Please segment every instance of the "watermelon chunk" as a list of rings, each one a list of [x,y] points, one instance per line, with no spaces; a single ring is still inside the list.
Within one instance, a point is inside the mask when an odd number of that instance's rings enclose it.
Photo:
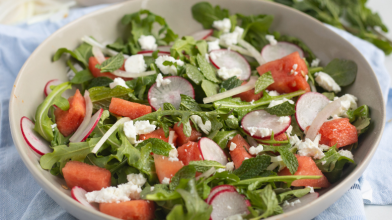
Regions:
[[[181,169],[184,165],[182,161],[170,161],[169,158],[161,155],[158,155],[154,154],[154,159],[156,171],[159,180],[162,184],[162,182],[164,178],[168,178],[171,179],[177,172],[177,171]]]
[[[100,167],[94,166],[77,161],[68,161],[62,170],[64,178],[68,187],[73,188],[74,186],[78,186],[82,188],[88,192],[99,190],[103,188],[111,186],[111,175],[110,171]]]
[[[154,202],[150,201],[142,200],[133,200],[124,202],[116,203],[100,203],[99,205],[99,209],[101,212],[106,214],[120,219],[133,220],[153,220],[155,217],[154,213],[155,211],[155,207]]]
[[[196,141],[203,135],[199,132],[194,128],[193,127],[191,133],[190,137],[188,137],[184,134],[183,129],[183,125],[182,123],[179,127],[178,124],[180,123],[178,123],[174,125],[173,128],[178,136],[177,141],[177,146],[180,146],[185,144],[190,141]]]
[[[259,99],[263,96],[263,93],[261,92],[257,94],[255,94],[255,89],[251,89],[251,90],[244,92],[241,93],[237,95],[233,96],[234,97],[238,97],[243,101],[249,102],[258,100]],[[248,82],[244,82],[240,85],[243,85],[247,83]]]
[[[84,97],[81,94],[79,90],[76,90],[75,94],[68,99],[70,106],[70,108],[66,111],[61,110],[60,108],[55,108],[57,109],[54,111],[57,127],[62,135],[63,134],[66,137],[70,135],[74,132],[75,132],[82,122],[85,116],[86,112],[86,105]]]
[[[152,132],[147,134],[143,134],[139,135],[139,140],[145,140],[151,138],[157,138],[162,140],[166,142],[170,141],[169,140],[169,136],[167,137],[165,137],[165,134],[163,128],[160,128]],[[174,133],[173,141],[173,145],[177,146],[176,145],[177,135],[178,134]],[[174,129],[169,128],[171,132]]]
[[[270,71],[275,82],[269,86],[267,90],[275,90],[280,93],[289,93],[301,90],[308,92],[310,91],[310,87],[305,78],[308,73],[308,70],[305,62],[300,56],[298,52],[293,53],[280,59],[269,62],[262,65],[257,68],[258,73],[261,75]],[[298,66],[296,70],[297,74],[291,73],[291,71],[293,68],[294,64],[297,64]]]
[[[198,161],[202,160],[202,157],[200,151],[198,147],[198,143],[189,141],[189,142],[183,145],[177,149],[179,157],[178,155],[179,160],[183,162],[184,165],[188,165],[190,161]]]
[[[297,158],[299,166],[297,172],[293,175],[321,175],[323,176],[319,179],[308,179],[296,180],[292,182],[292,186],[300,186],[321,187],[329,187],[330,185],[329,181],[328,180],[323,174],[311,157],[295,155]],[[291,175],[290,170],[289,172],[288,168],[284,168],[283,170],[278,173],[278,175],[282,176],[283,175]]]
[[[124,100],[119,98],[112,98],[111,102],[109,106],[109,111],[114,114],[121,116],[128,117],[132,120],[152,112],[152,108],[149,106]]]
[[[233,139],[229,141],[227,147],[230,149],[231,142],[232,143],[236,144],[236,148],[230,152],[231,157],[236,169],[237,169],[241,166],[243,161],[247,158],[249,158],[254,157],[248,153],[250,146],[243,137],[239,134],[237,134]]]
[[[98,63],[97,59],[93,56],[89,58],[89,69],[93,76],[96,77],[107,77],[112,79],[119,78],[123,78],[125,80],[129,80],[133,78],[125,78],[116,76],[113,74],[109,72],[105,72],[101,73],[101,70],[95,67]],[[123,65],[120,69],[121,70],[125,71],[124,64]],[[109,59],[109,57],[106,57],[106,59]]]
[[[321,135],[320,144],[324,144],[329,146],[331,147],[337,144],[337,148],[338,148],[352,144],[358,142],[358,136],[356,127],[354,125],[350,124],[349,119],[345,118],[338,118],[340,119],[336,119],[329,121],[324,122],[319,131]]]

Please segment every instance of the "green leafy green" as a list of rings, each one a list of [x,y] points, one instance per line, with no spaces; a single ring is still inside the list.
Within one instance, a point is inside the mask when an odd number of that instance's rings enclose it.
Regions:
[[[231,130],[229,131],[219,131],[215,136],[213,139],[213,141],[217,143],[222,149],[226,148],[227,146],[228,141],[235,136],[239,132],[236,130]]]
[[[254,190],[258,188],[265,183],[271,182],[285,182],[290,186],[293,181],[303,179],[318,179],[322,177],[323,176],[311,175],[302,176],[300,175],[291,175],[289,176],[277,176],[257,177],[255,178],[242,180],[234,183],[232,183],[232,185],[237,186],[247,186],[249,191],[250,190]]]
[[[156,138],[150,138],[143,141],[143,142],[138,145],[138,147],[142,147],[148,144],[151,144],[152,147],[151,150],[154,154],[156,154],[164,156],[169,156],[169,152],[173,149],[171,145],[168,143],[160,139]]]
[[[218,93],[219,85],[208,80],[202,80],[201,86],[207,97],[214,95]]]
[[[257,176],[269,166],[271,161],[271,157],[270,156],[262,155],[263,156],[259,156],[252,158],[247,159],[243,161],[241,166],[233,172],[236,175],[242,180],[244,179],[248,179],[253,178]],[[241,146],[236,146],[239,147],[243,147]]]
[[[88,67],[88,61],[89,59],[92,55],[92,46],[86,43],[82,43],[80,46],[73,51],[63,48],[58,49],[53,57],[53,61],[55,61],[59,60],[64,53],[68,53],[74,58],[78,61],[82,63],[85,66],[83,67]]]
[[[242,82],[243,81],[239,80],[236,76],[234,76],[228,79],[223,81],[220,86],[221,92],[222,92],[233,89],[237,87],[241,86]],[[222,90],[223,89],[225,90]]]
[[[199,2],[192,6],[192,10],[191,8],[193,18],[197,21],[203,25],[204,29],[207,29],[212,28],[212,25],[214,21],[221,20],[224,18],[228,18],[229,14],[227,10],[225,9],[221,9],[220,6],[215,6],[215,9],[210,3],[206,2]]]
[[[195,167],[191,166],[184,166],[178,171],[176,173],[171,179],[171,181],[169,185],[169,187],[171,190],[175,190],[177,186],[178,186],[181,179],[189,179],[194,178],[196,174],[196,170]]]
[[[109,106],[112,98],[114,97],[118,98],[127,99],[129,93],[133,92],[133,90],[120,86],[116,86],[115,88],[111,89],[107,87],[101,86],[97,87],[93,87],[88,90],[89,91],[91,100],[94,106],[94,109],[100,109],[98,108],[108,109]]]
[[[86,82],[92,79],[96,79],[94,77],[88,69],[83,69],[85,70],[80,71],[75,74],[75,77],[72,78],[70,82],[74,84],[81,84]]]
[[[100,64],[98,64],[94,67],[101,70],[101,73],[106,72],[112,72],[119,69],[124,63],[124,57],[122,53],[118,53],[118,54],[112,57],[111,57]]]
[[[252,15],[246,16],[241,14],[237,14],[237,18],[241,21],[241,26],[244,30],[243,37],[244,35],[243,39],[249,43],[259,51],[266,45],[270,43],[269,42],[265,37],[273,21],[274,17],[271,15]]]
[[[290,103],[287,101],[281,104],[268,108],[265,109],[267,112],[273,115],[282,116],[289,116],[294,114],[295,112],[295,105]]]
[[[255,94],[257,94],[261,92],[267,88],[270,85],[274,83],[274,80],[272,76],[271,72],[267,72],[262,75],[257,79],[255,87]]]
[[[358,68],[356,63],[350,60],[334,59],[325,67],[323,71],[331,76],[339,86],[347,86],[353,83],[356,77]]]
[[[280,146],[275,149],[280,153],[283,161],[287,167],[289,169],[290,173],[294,175],[297,170],[299,165],[298,162],[298,161],[294,154],[290,151],[291,145],[292,144],[289,144],[285,146]]]
[[[202,111],[202,110],[196,101],[192,98],[186,95],[180,94],[181,98],[181,102],[180,105],[179,110],[188,111],[186,110],[193,111]]]
[[[196,85],[200,85],[201,83],[205,78],[202,73],[198,70],[196,66],[190,64],[186,64],[185,66],[186,72],[186,76],[187,74],[188,78],[192,80]]]
[[[201,172],[203,173],[207,171],[213,167],[217,169],[221,168],[225,168],[225,166],[216,161],[204,160],[200,160],[202,161],[191,161],[190,160],[189,165],[193,165],[197,172]]]
[[[277,197],[275,193],[272,189],[272,188],[271,184],[268,184],[264,189],[257,193],[255,192],[249,191],[248,190],[247,195],[251,202],[252,206],[253,206],[263,211],[262,215],[258,217],[258,219],[262,218],[266,218],[270,216],[279,214],[283,213],[282,207],[280,205],[279,207],[279,202]]]
[[[329,99],[329,100],[333,101],[335,97],[335,93],[331,92],[323,92],[325,93],[321,93]]]
[[[215,69],[212,66],[206,59],[205,57],[200,54],[197,54],[196,59],[201,72],[202,72],[205,78],[215,83],[219,83],[222,81],[217,78]]]
[[[96,77],[98,78],[93,78],[88,85],[86,89],[89,90],[90,88],[102,86],[110,86],[108,85],[114,81],[110,78],[106,77]]]
[[[309,193],[311,189],[312,188],[307,187],[303,189],[292,190],[282,193],[278,194],[277,196],[280,203],[281,203],[285,200],[291,199],[294,196],[298,198],[299,198]]]

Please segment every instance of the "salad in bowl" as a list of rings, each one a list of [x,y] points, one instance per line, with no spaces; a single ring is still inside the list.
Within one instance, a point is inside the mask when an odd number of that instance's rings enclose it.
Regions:
[[[371,122],[367,105],[358,106],[355,94],[344,94],[341,89],[354,83],[358,67],[354,61],[334,59],[324,67],[306,44],[296,37],[281,34],[269,29],[274,16],[230,14],[228,10],[201,1],[192,7],[192,17],[205,28],[188,36],[178,36],[162,17],[147,10],[125,15],[120,22],[127,27],[124,36],[109,44],[100,43],[92,36],[84,36],[76,49],[59,48],[52,58],[54,62],[66,56],[69,81],[50,80],[43,89],[46,99],[38,105],[34,119],[21,117],[21,131],[28,145],[40,155],[41,168],[64,179],[72,197],[84,206],[121,219],[260,219],[290,211],[317,199],[319,189],[326,188],[341,178],[344,167],[355,162],[352,152],[357,146],[358,136],[365,132]]]

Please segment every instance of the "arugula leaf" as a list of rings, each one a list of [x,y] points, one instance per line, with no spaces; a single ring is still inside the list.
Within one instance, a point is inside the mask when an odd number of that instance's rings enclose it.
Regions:
[[[81,84],[93,79],[95,79],[94,77],[88,69],[83,69],[85,70],[80,71],[75,74],[75,77],[72,78],[70,82],[74,84]]]
[[[243,39],[249,43],[259,51],[266,45],[270,43],[269,42],[265,37],[273,21],[274,17],[275,16],[269,15],[251,15],[247,16],[240,14],[236,14],[239,21],[240,19],[241,26],[244,30],[243,37],[244,35]]]
[[[269,166],[271,162],[271,156],[262,155],[256,157],[247,159],[243,161],[241,166],[233,172],[236,175],[242,180],[245,179],[249,179],[257,176]]]
[[[212,82],[208,80],[202,80],[201,86],[207,97],[214,95],[218,93],[219,86],[215,83]]]
[[[115,42],[111,44],[106,45],[107,48],[112,49],[116,51],[126,53],[125,47],[126,49],[126,44],[124,42],[122,38],[117,38]]]
[[[111,57],[100,64],[97,64],[95,67],[101,70],[101,73],[106,72],[112,72],[120,68],[124,63],[124,57],[122,53],[121,52],[116,55],[112,57]]]
[[[54,99],[53,104],[54,105],[55,105],[59,108],[64,111],[67,111],[70,107],[69,101],[65,98],[61,96],[58,96]]]
[[[181,102],[180,105],[179,110],[188,111],[186,110],[193,111],[202,111],[202,110],[196,101],[192,98],[186,95],[180,94],[181,98]]]
[[[213,22],[217,20],[221,20],[224,18],[228,18],[229,16],[228,10],[224,9],[220,9],[220,7],[215,5],[215,9],[209,2],[200,2],[193,5],[191,9],[193,18],[197,21],[202,24],[204,29],[208,29],[213,27],[212,26]]]
[[[251,202],[252,206],[256,207],[262,210],[263,210],[263,214],[257,218],[266,218],[270,216],[279,214],[283,213],[282,207],[279,206],[279,202],[275,193],[272,189],[272,188],[271,184],[268,184],[265,188],[258,193],[254,192],[248,190],[247,195]]]
[[[241,86],[242,82],[243,81],[239,80],[236,76],[234,76],[230,78],[226,80],[225,80],[221,83],[220,88],[221,92],[233,89],[237,87]],[[222,90],[223,89],[225,90]]]
[[[289,116],[294,114],[295,112],[295,105],[293,104],[291,104],[287,101],[281,104],[268,108],[265,109],[267,112],[273,115],[282,116]]]
[[[289,169],[290,173],[294,175],[297,170],[299,165],[298,162],[298,161],[294,154],[290,151],[291,146],[290,142],[288,145],[284,146],[280,146],[276,149],[280,154],[282,158],[283,161],[287,167]]]
[[[272,76],[271,72],[267,72],[262,75],[257,79],[255,87],[255,94],[257,94],[261,92],[267,88],[270,85],[274,83],[274,80]]]
[[[73,51],[69,50],[66,48],[60,48],[58,49],[53,57],[53,61],[55,61],[59,60],[64,53],[68,53],[69,54],[74,58],[80,62],[85,66],[83,67],[88,67],[88,61],[89,59],[92,55],[92,46],[86,43],[82,43],[80,46]]]
[[[231,129],[237,129],[239,126],[239,122],[238,118],[234,117],[232,118],[227,118],[225,121],[226,126]]]
[[[197,85],[201,85],[200,84],[205,78],[202,74],[197,68],[196,66],[190,64],[186,64],[185,66],[186,72],[187,77],[191,80]]]
[[[347,86],[353,83],[356,77],[358,68],[356,63],[350,60],[335,59],[328,63],[327,65],[324,69],[323,71],[331,76],[339,86]]]
[[[367,105],[363,105],[354,110],[349,110],[345,113],[347,114],[350,121],[351,122],[353,122],[359,118],[369,118],[369,107]]]
[[[281,193],[277,195],[278,197],[279,202],[281,203],[285,200],[288,200],[294,197],[299,198],[309,193],[311,189],[308,187],[307,187],[303,189],[292,190],[285,192]]]
[[[206,55],[204,54],[208,54],[208,46],[206,41],[204,40],[200,40],[196,42],[196,47],[201,55],[204,56]]]
[[[138,169],[142,172],[147,175],[150,183],[152,182],[156,182],[157,181],[157,177],[156,173],[154,160],[151,154],[152,151],[153,153],[153,146],[151,142],[143,145],[140,149],[140,157],[139,159],[134,166],[134,167]]]
[[[367,131],[369,124],[370,126],[371,119],[369,118],[360,118],[356,120],[353,124],[356,128],[358,132],[358,135],[362,134]]]
[[[219,131],[213,139],[214,143],[215,142],[223,149],[227,147],[228,140],[230,140],[232,138],[237,134],[238,134],[238,131],[234,130],[229,130],[231,131]]]
[[[189,179],[194,178],[196,174],[196,170],[195,167],[191,166],[188,165],[183,167],[178,171],[177,172],[171,179],[170,185],[169,186],[170,190],[175,190],[177,186],[178,186],[181,179]]]
[[[54,137],[52,141],[51,142],[50,146],[51,148],[61,145],[67,145],[69,142],[69,138],[72,136],[64,137],[58,129],[57,126],[54,128],[53,134],[54,132]]]
[[[112,98],[114,97],[118,98],[127,99],[129,93],[133,92],[133,90],[124,87],[118,86],[112,89],[102,86],[98,86],[100,87],[93,87],[88,90],[89,91],[91,100],[94,106],[94,109],[100,109],[98,108],[108,109],[109,106]]]
[[[36,111],[35,118],[35,125],[34,130],[40,134],[44,139],[48,141],[52,141],[54,136],[53,133],[52,127],[53,123],[49,117],[48,116],[48,112],[50,107],[55,104],[55,103],[60,104],[60,102],[65,102],[63,99],[59,98],[63,92],[69,89],[71,89],[71,85],[68,81],[57,86],[53,90],[38,107]],[[66,103],[64,107],[64,105],[62,105],[64,110],[66,109]],[[68,104],[68,109],[69,107],[69,102]]]
[[[335,97],[335,93],[331,92],[323,92],[325,93],[321,93],[329,99],[329,100],[333,101]]]
[[[104,86],[110,86],[108,85],[114,81],[110,78],[106,77],[96,77],[98,78],[93,78],[88,85],[86,89],[89,90],[90,88]]]
[[[198,54],[198,51],[196,47],[196,42],[193,37],[189,36],[185,36],[185,37],[176,40],[170,50],[171,50],[171,56],[174,57],[179,57],[180,59],[184,59],[185,55],[184,57],[183,51],[184,53],[190,56],[194,56]]]
[[[215,69],[212,66],[205,58],[205,57],[200,54],[197,54],[196,59],[201,72],[202,72],[205,78],[215,83],[219,83],[222,81],[217,78]]]
[[[248,190],[254,190],[258,188],[265,183],[271,182],[269,183],[280,182],[286,182],[289,187],[293,181],[303,179],[318,179],[322,177],[321,175],[317,176],[318,175],[307,175],[303,176],[299,175],[291,175],[289,176],[275,176],[259,177],[248,179],[243,180],[233,183],[231,183],[231,185],[238,186],[248,186]]]
[[[151,76],[139,77],[138,78],[128,81],[126,81],[127,86],[135,91],[134,92],[134,93],[136,97],[141,100],[144,100],[146,95],[145,93],[147,92],[149,87],[153,85],[156,81],[157,75],[149,75]]]
[[[225,166],[216,161],[204,160],[200,160],[202,161],[191,161],[190,160],[189,165],[195,166],[194,167],[198,173],[199,172],[203,173],[207,171],[213,167],[217,169],[221,168],[225,168]]]

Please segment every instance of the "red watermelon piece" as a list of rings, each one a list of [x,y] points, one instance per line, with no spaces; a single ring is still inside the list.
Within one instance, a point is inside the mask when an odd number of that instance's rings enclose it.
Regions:
[[[350,124],[349,119],[345,118],[338,118],[340,119],[336,119],[329,121],[324,122],[319,131],[321,135],[320,144],[324,144],[329,146],[331,147],[337,144],[337,148],[338,148],[352,144],[358,142],[358,135],[356,127],[354,125]]]
[[[190,161],[198,161],[202,160],[202,157],[200,151],[198,147],[198,143],[189,141],[189,142],[183,145],[177,149],[178,151],[178,159],[184,163],[184,165],[188,165]]]
[[[243,137],[239,134],[237,134],[233,139],[229,141],[227,147],[230,149],[231,142],[232,143],[236,144],[236,148],[232,151],[230,151],[230,153],[232,160],[234,163],[236,169],[238,169],[242,164],[242,163],[245,159],[246,158],[252,158],[253,156],[248,153],[250,146]]]
[[[162,182],[165,177],[171,179],[184,165],[182,161],[170,161],[169,158],[161,155],[158,155],[154,154],[154,159],[156,171],[159,180],[162,184]]]
[[[152,108],[150,106],[144,105],[137,103],[132,102],[118,98],[112,98],[111,102],[109,106],[109,112],[121,116],[128,117],[132,120],[152,112]]]
[[[169,136],[167,137],[165,137],[165,134],[163,128],[160,128],[152,132],[147,134],[143,134],[139,135],[139,140],[145,140],[151,138],[157,138],[162,140],[166,142],[170,141],[169,140]],[[173,141],[173,145],[177,146],[176,145],[177,135],[178,134],[174,133]],[[174,129],[169,128],[171,132]]]
[[[155,219],[155,214],[154,216],[155,208],[154,202],[150,201],[142,200],[132,200],[130,201],[123,202],[117,203],[100,203],[99,205],[99,209],[101,212],[106,214],[120,219],[131,220],[151,220]]]
[[[178,136],[177,141],[177,146],[180,146],[185,144],[190,141],[196,141],[203,135],[199,132],[194,128],[193,127],[191,133],[190,137],[188,137],[184,134],[183,129],[183,125],[182,123],[179,127],[178,124],[180,123],[178,123],[174,125],[173,128]]]

